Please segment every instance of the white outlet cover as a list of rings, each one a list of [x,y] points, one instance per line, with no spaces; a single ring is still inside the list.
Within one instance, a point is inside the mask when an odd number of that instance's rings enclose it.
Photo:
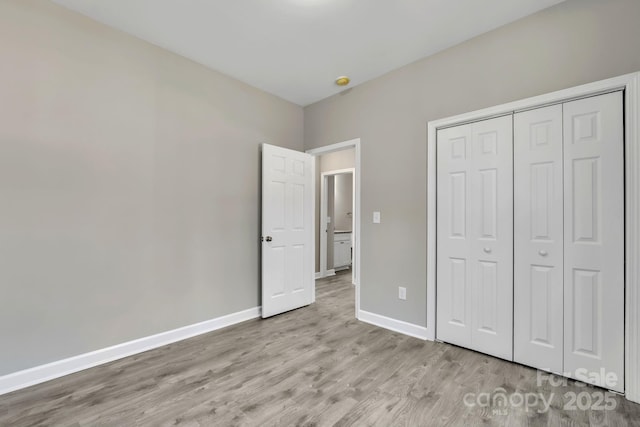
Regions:
[[[373,212],[373,223],[380,223],[381,221],[381,216],[380,212],[376,211],[377,212]]]
[[[327,224],[331,223],[331,217],[327,217]]]
[[[399,299],[404,300],[406,300],[406,288],[404,287],[400,287],[398,288],[399,294]]]

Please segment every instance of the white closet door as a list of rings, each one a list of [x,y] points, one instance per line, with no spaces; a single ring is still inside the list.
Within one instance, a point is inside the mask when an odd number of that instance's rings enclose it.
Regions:
[[[437,238],[437,338],[450,343],[466,347],[471,347],[471,321],[470,317],[472,264],[472,238],[470,216],[473,212],[469,189],[470,176],[473,169],[473,162],[471,138],[471,125],[463,125],[438,131],[437,138],[437,219],[438,223]]]
[[[624,218],[623,108],[622,92],[617,92],[564,104],[564,180],[565,202],[565,242],[564,289],[565,347],[564,370],[572,377],[620,392],[624,391]],[[615,383],[605,381],[602,371],[617,376]]]
[[[438,252],[437,271],[437,335],[438,339],[507,359],[512,360],[513,292],[513,179],[512,156],[512,116],[507,116],[438,131],[438,166],[437,201],[438,229],[437,248]]]
[[[505,359],[512,360],[513,356],[513,180],[513,138],[512,115],[471,124],[473,150],[474,156],[474,165],[470,179],[470,186],[472,195],[469,213],[472,242],[472,291],[471,295],[472,329],[472,345],[473,349]]]
[[[562,104],[515,114],[514,119],[514,284],[514,361],[561,374],[563,366],[563,169],[563,157]]]

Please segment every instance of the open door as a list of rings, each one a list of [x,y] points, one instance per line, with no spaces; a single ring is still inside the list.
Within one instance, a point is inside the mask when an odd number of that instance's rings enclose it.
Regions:
[[[312,289],[314,277],[313,225],[313,157],[308,154],[263,143],[262,159],[262,317],[265,318],[308,305],[312,302]]]

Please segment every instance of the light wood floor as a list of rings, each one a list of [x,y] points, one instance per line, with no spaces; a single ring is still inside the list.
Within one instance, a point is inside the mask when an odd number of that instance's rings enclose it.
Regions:
[[[0,425],[15,426],[51,425],[112,425],[117,426],[140,425],[268,426],[272,425],[347,426],[518,425],[640,425],[640,406],[615,396],[616,410],[564,410],[563,406],[569,402],[564,393],[601,393],[600,389],[576,386],[573,382],[563,387],[536,387],[536,370],[445,344],[426,342],[362,323],[354,320],[354,293],[348,273],[317,281],[317,304],[269,319],[250,321],[0,397]],[[467,407],[464,403],[465,395],[470,402],[481,393],[491,393],[498,387],[504,388],[508,396],[518,393],[542,393],[547,398],[554,394],[550,410],[542,413],[521,406]]]

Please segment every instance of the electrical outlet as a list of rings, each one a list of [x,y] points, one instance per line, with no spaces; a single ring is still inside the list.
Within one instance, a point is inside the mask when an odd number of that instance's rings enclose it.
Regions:
[[[398,290],[398,298],[402,300],[406,300],[406,288],[404,287],[399,287]]]
[[[381,216],[380,212],[376,211],[374,212],[373,213],[373,223],[380,223],[381,221]]]

